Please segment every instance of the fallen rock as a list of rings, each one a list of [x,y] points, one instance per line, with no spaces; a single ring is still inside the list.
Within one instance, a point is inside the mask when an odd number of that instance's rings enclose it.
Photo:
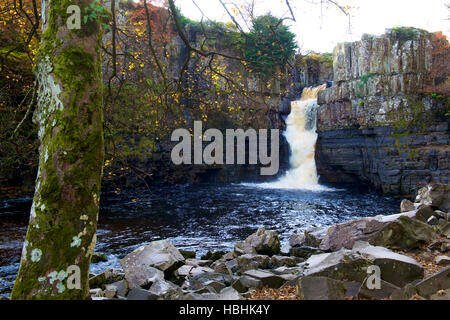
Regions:
[[[408,212],[412,211],[416,209],[413,202],[410,201],[406,199],[402,200],[400,205],[400,209],[402,213],[407,212]]]
[[[398,219],[388,224],[373,237],[369,242],[374,245],[381,246],[392,249],[410,249],[417,248],[432,241],[436,236],[436,234],[431,226],[418,220],[403,216]]]
[[[433,226],[435,226],[439,224],[439,221],[437,217],[433,215],[434,216],[432,216],[427,220],[427,224]]]
[[[430,300],[450,300],[450,289],[446,289],[448,290],[441,290],[439,291],[435,294],[430,297]]]
[[[343,282],[332,279],[325,277],[301,277],[297,282],[297,296],[299,300],[344,300],[346,296],[346,290],[345,286]]]
[[[293,257],[295,257],[307,259],[311,256],[315,254],[319,254],[324,253],[323,251],[317,248],[305,246],[297,246],[295,247],[291,247],[289,251],[289,255]]]
[[[440,234],[445,237],[450,238],[450,222],[444,222],[443,224],[439,223],[438,228]]]
[[[99,288],[104,289],[107,284],[111,284],[118,281],[122,280],[126,277],[125,276],[124,272],[119,269],[113,268],[107,270],[101,274],[91,276],[89,280],[89,285],[91,289]]]
[[[188,287],[192,290],[200,290],[204,288],[212,281],[223,283],[226,286],[230,286],[234,280],[232,276],[225,274],[215,272],[213,273],[206,273],[195,276],[187,279],[186,283]]]
[[[268,269],[270,265],[271,259],[269,256],[263,255],[247,254],[246,254],[239,256],[237,259],[237,267],[239,272],[243,273],[248,270],[255,269]]]
[[[158,298],[158,296],[149,292],[148,290],[145,290],[141,288],[132,288],[129,292],[126,298],[128,299],[126,300],[157,300]]]
[[[293,257],[281,256],[272,256],[270,259],[270,265],[275,268],[280,267],[294,267],[298,265],[299,263],[304,262],[305,259],[294,256]]]
[[[124,265],[125,273],[125,278],[127,282],[130,289],[137,288],[142,288],[146,287],[147,288],[151,286],[155,281],[164,279],[164,273],[160,270],[153,267],[146,265],[142,265],[126,264]]]
[[[425,187],[420,189],[417,194],[415,201],[417,203],[419,203],[434,207],[440,210],[447,212],[450,210],[450,185],[444,184],[430,184]]]
[[[196,257],[196,252],[183,250],[179,250],[180,254],[186,259],[195,259]]]
[[[127,294],[129,290],[129,288],[128,284],[126,280],[122,280],[106,286],[106,289],[109,289],[116,290],[117,296],[120,297],[126,297]]]
[[[430,218],[434,216],[434,210],[431,206],[425,205],[421,205],[417,211],[415,218],[423,222],[427,222]]]
[[[305,239],[304,243],[305,245],[310,247],[319,248],[320,244],[327,234],[328,230],[328,227],[316,227],[318,228],[309,229],[305,231],[304,235]]]
[[[289,239],[289,245],[292,247],[302,246],[305,245],[305,236],[302,234],[292,234]]]
[[[205,267],[186,265],[184,265],[178,269],[175,273],[175,275],[182,277],[195,276],[205,273],[211,273],[216,271],[210,268],[206,267]]]
[[[248,276],[242,276],[233,282],[232,287],[241,293],[247,292],[250,289],[259,289],[263,287],[262,281],[258,279]]]
[[[160,279],[158,279],[153,283],[148,291],[151,294],[157,296],[157,299],[170,300],[178,300],[183,294],[180,288],[174,284],[170,282]]]
[[[378,289],[370,289],[367,287],[366,280],[361,286],[358,294],[358,298],[377,300],[382,300],[389,299],[393,292],[400,289],[400,288],[390,283],[383,280],[381,280],[380,283],[380,288]]]
[[[178,250],[170,243],[164,240],[159,241],[155,241],[147,245],[138,248],[121,260],[121,264],[126,274],[129,273],[135,273],[139,270],[144,271],[149,267],[157,268],[162,271],[168,276],[169,276],[182,265],[185,263],[185,259]]]
[[[281,287],[286,281],[282,276],[278,275],[275,274],[265,270],[249,270],[244,273],[244,276],[246,276],[254,278],[261,281],[262,285],[271,288],[277,289]]]
[[[206,300],[243,300],[242,296],[238,295],[240,294],[233,288],[230,287],[223,289],[219,294],[215,293],[205,293],[203,294],[191,293],[185,296],[186,301],[187,300],[201,300],[199,301]]]
[[[450,221],[450,215],[447,213],[439,210],[435,210],[434,212],[434,216],[438,218],[439,219],[443,219],[447,221]]]
[[[446,266],[450,265],[450,257],[446,256],[437,256],[435,259],[436,264],[440,266]]]
[[[305,263],[304,276],[314,276],[316,277],[321,276],[337,280],[346,281],[355,281],[361,283],[363,282],[367,275],[366,270],[372,263],[358,254],[346,249],[342,249],[335,252],[316,255],[311,256]]]
[[[102,253],[95,253],[92,255],[91,262],[92,263],[107,262],[108,260],[106,254]]]
[[[386,281],[399,287],[401,287],[418,279],[422,279],[424,274],[424,270],[422,266],[413,259],[407,256],[395,253],[388,249],[383,247],[373,246],[366,242],[359,241],[354,244],[353,251],[359,253],[366,259],[370,261],[372,265],[376,265],[380,267],[382,280]]]
[[[207,260],[216,261],[222,258],[226,253],[222,251],[215,251],[217,252],[208,251],[208,252],[200,258],[203,260]]]
[[[263,228],[258,229],[257,232],[249,236],[244,242],[240,242],[236,243],[234,250],[235,255],[239,256],[246,254],[256,254],[267,255],[272,256],[280,253],[280,242],[278,234],[273,231],[269,231],[262,227]]]

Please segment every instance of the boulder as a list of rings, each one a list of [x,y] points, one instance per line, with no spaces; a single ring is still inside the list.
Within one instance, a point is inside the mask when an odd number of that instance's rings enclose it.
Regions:
[[[92,263],[107,262],[108,260],[106,254],[102,253],[95,253],[92,255],[91,262]]]
[[[151,286],[155,281],[164,279],[164,273],[160,270],[150,266],[146,265],[136,265],[128,264],[124,266],[125,272],[125,278],[127,282],[130,289],[135,288],[147,288]]]
[[[366,259],[370,261],[372,265],[376,265],[380,267],[381,273],[381,279],[396,286],[401,287],[418,279],[422,279],[424,275],[424,270],[422,266],[413,259],[407,256],[395,253],[388,249],[383,247],[372,246],[368,243],[359,241],[354,246],[353,251],[359,253]]]
[[[389,299],[393,292],[400,289],[400,288],[390,283],[383,280],[381,280],[380,283],[380,289],[369,289],[366,284],[366,280],[361,286],[358,294],[358,298],[377,300],[382,300]]]
[[[152,293],[151,293],[147,290],[145,290],[141,288],[132,288],[129,292],[126,298],[128,299],[126,300],[157,300],[158,298],[158,296]]]
[[[450,215],[447,213],[439,210],[435,210],[434,212],[434,216],[438,218],[439,219],[443,219],[447,221],[450,221]]]
[[[289,239],[289,245],[292,247],[303,246],[305,243],[305,236],[301,234],[292,234]]]
[[[215,272],[213,273],[206,273],[198,275],[193,277],[189,277],[186,282],[189,289],[194,290],[200,290],[206,287],[212,281],[223,283],[226,286],[230,286],[234,280],[232,276]]]
[[[450,208],[450,185],[446,184],[430,184],[425,187],[419,190],[416,197],[415,202],[427,205],[446,212],[449,212]]]
[[[399,212],[405,213],[403,212],[408,212],[412,211],[416,209],[413,202],[410,201],[406,199],[405,199],[401,201],[400,208],[401,211]]]
[[[306,276],[321,276],[343,281],[355,281],[361,283],[363,282],[367,275],[366,270],[372,263],[360,255],[344,248],[335,252],[316,255],[311,256],[305,263],[304,274]]]
[[[432,216],[427,220],[427,224],[433,226],[435,226],[439,224],[439,221],[437,217],[433,215],[434,216]]]
[[[369,241],[377,236],[378,232],[388,225],[403,217],[408,217],[412,218],[416,216],[416,211],[411,211],[403,213],[387,216],[379,216],[352,220],[345,223],[334,225],[327,229],[327,231],[323,236],[323,230],[316,233],[316,240],[321,242],[316,246],[323,251],[336,251],[342,248],[351,249],[356,241]],[[320,238],[317,234],[319,232]]]
[[[286,281],[282,276],[274,274],[274,273],[264,270],[249,270],[244,273],[244,276],[252,277],[253,278],[261,281],[262,285],[262,286],[277,289],[281,287]]]
[[[126,274],[134,271],[131,270],[144,270],[148,267],[156,268],[164,272],[168,276],[169,276],[182,265],[184,264],[185,260],[177,248],[176,248],[170,243],[164,240],[159,241],[155,241],[147,245],[138,248],[121,260],[121,264]]]
[[[212,251],[208,251],[205,255],[201,256],[202,261],[203,260],[207,260],[216,261],[222,258],[226,253],[222,251],[218,251],[214,252]]]
[[[255,269],[266,269],[270,267],[271,258],[269,256],[263,255],[247,254],[246,254],[239,256],[237,259],[237,268],[239,272],[243,273],[248,270]]]
[[[430,300],[446,300],[446,301],[450,300],[450,289],[446,289],[448,290],[441,290],[435,294],[430,297]]]
[[[106,289],[110,289],[115,288],[116,292],[117,292],[117,296],[121,297],[125,297],[127,294],[129,290],[129,288],[128,284],[126,280],[122,280],[106,286]]]
[[[323,239],[327,234],[328,230],[328,227],[316,227],[318,228],[309,229],[305,231],[304,236],[305,240],[304,243],[305,245],[310,247],[319,248],[320,245]]]
[[[434,210],[431,206],[425,205],[421,205],[417,211],[415,218],[423,222],[427,222],[430,217],[434,216]]]
[[[199,275],[203,273],[210,273],[216,271],[212,269],[207,267],[203,267],[197,266],[184,265],[178,269],[175,273],[175,275],[182,277],[195,276]]]
[[[195,259],[196,257],[196,252],[183,250],[179,250],[180,254],[186,259]]]
[[[185,299],[188,300],[201,300],[199,301],[206,300],[227,300],[231,301],[238,300],[243,300],[243,299],[235,289],[231,287],[229,287],[224,289],[219,293],[206,293],[202,294],[192,293],[186,295]]]
[[[280,253],[280,242],[278,234],[273,231],[269,231],[262,227],[263,228],[258,229],[257,232],[251,235],[243,242],[238,242],[235,246],[234,251],[235,255],[239,256],[246,254],[259,254],[272,256]]]
[[[344,300],[346,296],[346,289],[344,283],[341,281],[339,281],[325,277],[301,277],[297,282],[297,296],[299,300]]]
[[[247,276],[242,276],[237,279],[233,282],[232,287],[241,293],[247,292],[250,289],[259,289],[263,287],[262,281],[253,277]]]
[[[447,267],[439,272],[419,282],[407,285],[403,289],[394,291],[390,298],[393,300],[407,300],[416,294],[421,296],[427,298],[434,294],[440,290],[450,289],[450,267]]]
[[[101,274],[97,275],[94,275],[90,276],[89,283],[90,288],[94,289],[95,288],[100,288],[104,289],[107,284],[111,284],[118,281],[122,280],[126,277],[125,276],[124,272],[119,269],[113,268],[107,270]]]
[[[274,268],[286,266],[284,267],[294,267],[305,260],[305,259],[293,256],[294,257],[280,256],[272,256],[270,260],[270,265]]]
[[[315,254],[319,254],[324,253],[323,251],[317,248],[305,246],[297,246],[295,247],[291,247],[289,251],[289,255],[293,257],[303,258],[306,259],[310,257],[311,255]]]
[[[435,259],[436,264],[440,266],[446,266],[450,265],[450,257],[448,256],[437,256]]]
[[[172,283],[171,282],[160,279],[159,279],[153,283],[148,291],[152,294],[158,297],[157,299],[168,300],[178,300],[183,294],[181,288]]]
[[[436,236],[436,234],[431,226],[418,220],[409,218],[405,216],[403,216],[387,225],[374,236],[369,242],[374,245],[381,246],[393,249],[410,249],[417,248],[432,241]]]
[[[440,234],[445,237],[450,238],[450,222],[446,222],[446,221],[441,224],[442,223],[439,223],[438,228]]]
[[[236,272],[237,272],[238,268],[238,266],[237,259],[232,259],[234,260],[224,261],[218,260],[211,265],[211,269],[212,268],[217,272],[231,275]]]

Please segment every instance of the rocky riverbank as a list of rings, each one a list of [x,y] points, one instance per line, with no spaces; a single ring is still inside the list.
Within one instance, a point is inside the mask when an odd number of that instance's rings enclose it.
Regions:
[[[327,228],[307,230],[304,234],[291,235],[289,251],[282,252],[278,235],[274,232],[261,228],[242,242],[238,242],[232,252],[214,252],[197,259],[195,252],[181,251],[165,240],[153,242],[139,248],[128,255],[121,261],[122,269],[111,269],[99,275],[92,275],[90,280],[91,294],[94,300],[115,299],[142,300],[213,300],[276,299],[334,300],[343,299],[450,299],[450,185],[433,184],[419,190],[414,203],[407,200],[402,202],[399,214],[354,220]],[[380,288],[372,290],[368,284],[373,266],[378,266],[380,271]]]

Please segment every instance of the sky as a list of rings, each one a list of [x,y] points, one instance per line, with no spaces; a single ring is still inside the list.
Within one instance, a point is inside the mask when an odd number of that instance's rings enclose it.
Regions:
[[[348,17],[342,13],[334,6],[329,5],[321,6],[319,0],[290,0],[297,22],[285,21],[291,27],[291,31],[295,33],[302,53],[310,51],[321,52],[332,52],[337,42],[358,41],[364,33],[379,35],[384,33],[385,29],[400,26],[411,26],[420,28],[430,31],[441,31],[449,37],[450,33],[450,21],[446,19],[450,16],[450,12],[444,4],[450,4],[450,0],[337,0],[342,4],[351,6],[350,27]],[[184,15],[194,20],[200,20],[202,15],[194,2],[198,5],[209,19],[225,22],[231,21],[218,0],[177,0],[176,4],[181,10]],[[269,13],[279,17],[289,12],[284,0],[255,0],[257,4],[257,15]],[[248,0],[224,0],[225,3],[233,3],[237,5],[245,4]]]

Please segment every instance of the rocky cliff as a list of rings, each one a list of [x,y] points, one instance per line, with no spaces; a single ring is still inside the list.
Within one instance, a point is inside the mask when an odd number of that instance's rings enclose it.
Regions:
[[[381,36],[364,35],[361,41],[340,44],[335,48],[333,56],[334,72],[334,85],[319,94],[318,127],[319,136],[316,155],[319,173],[323,181],[346,182],[367,181],[387,193],[407,195],[413,193],[420,184],[431,182],[449,183],[449,93],[450,83],[448,79],[450,73],[449,60],[450,47],[447,39],[440,33],[429,33],[423,30],[408,28],[393,28]]]

